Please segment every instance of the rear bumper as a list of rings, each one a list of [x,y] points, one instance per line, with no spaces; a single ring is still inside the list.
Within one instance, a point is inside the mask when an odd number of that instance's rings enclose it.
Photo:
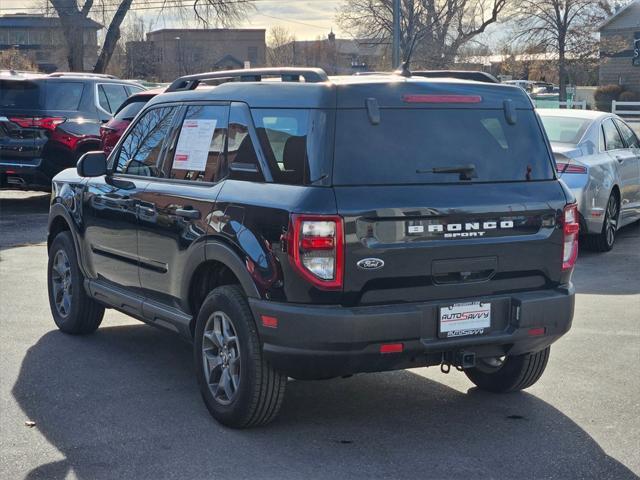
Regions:
[[[32,163],[25,163],[0,160],[0,188],[27,188],[50,189],[52,177],[45,172],[42,167],[42,159]]]
[[[381,371],[440,364],[443,356],[460,352],[474,353],[477,358],[534,352],[547,347],[570,329],[574,308],[574,288],[570,287],[557,289],[469,299],[367,307],[348,308],[337,306],[316,306],[277,303],[251,298],[250,303],[259,330],[265,357],[276,369],[296,378],[326,378],[362,372]],[[438,338],[438,308],[449,304],[476,300],[492,303],[492,325],[488,332],[482,335],[451,338]],[[403,343],[402,353],[380,354],[380,346],[385,343]],[[277,318],[277,328],[264,327],[261,319],[263,315]],[[545,329],[542,335],[532,336],[530,330],[535,328],[539,334],[541,328]]]

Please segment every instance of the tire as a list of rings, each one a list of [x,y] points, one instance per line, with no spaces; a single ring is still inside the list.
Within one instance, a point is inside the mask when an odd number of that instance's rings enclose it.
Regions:
[[[50,247],[47,274],[49,303],[54,320],[58,328],[62,331],[69,334],[87,334],[92,333],[98,328],[102,321],[104,313],[104,307],[87,295],[84,286],[84,278],[80,270],[71,232],[63,231],[56,236]]]
[[[549,357],[550,351],[550,347],[536,353],[505,357],[501,364],[497,366],[490,365],[482,360],[480,364],[473,368],[464,370],[467,376],[478,388],[487,391],[497,393],[504,393],[517,391],[525,389],[531,386],[539,380],[545,370]]]
[[[590,250],[598,252],[606,252],[612,250],[615,242],[619,217],[619,204],[617,196],[615,193],[611,193],[606,207],[602,230],[599,234],[591,235],[585,235],[583,239],[585,247]]]
[[[207,409],[216,420],[224,425],[234,428],[246,428],[268,424],[275,418],[281,406],[284,397],[287,377],[276,371],[264,360],[254,319],[243,291],[236,285],[217,287],[206,297],[198,314],[195,331],[194,352],[194,359],[198,384]]]

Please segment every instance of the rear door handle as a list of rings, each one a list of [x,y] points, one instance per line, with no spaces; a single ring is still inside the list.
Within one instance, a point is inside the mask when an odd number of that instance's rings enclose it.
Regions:
[[[200,217],[200,211],[196,209],[190,208],[178,208],[175,210],[175,214],[182,217],[190,219],[199,219]]]

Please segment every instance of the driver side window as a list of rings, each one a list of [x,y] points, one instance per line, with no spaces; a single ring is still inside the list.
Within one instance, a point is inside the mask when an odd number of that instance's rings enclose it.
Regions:
[[[155,177],[163,177],[162,172],[158,165],[164,140],[168,135],[176,107],[153,108],[144,114],[129,132],[123,142],[115,160],[115,166],[114,170],[116,173]]]

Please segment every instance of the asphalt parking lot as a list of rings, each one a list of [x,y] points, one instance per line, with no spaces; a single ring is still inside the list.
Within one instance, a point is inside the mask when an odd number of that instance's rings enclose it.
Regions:
[[[631,479],[640,474],[640,309],[640,228],[633,226],[622,231],[613,252],[605,254],[581,253],[574,277],[578,294],[573,329],[552,348],[550,363],[540,382],[525,392],[499,396],[477,391],[461,372],[443,374],[436,368],[356,376],[352,378],[313,382],[291,382],[279,419],[269,427],[247,431],[228,430],[211,419],[200,399],[192,370],[190,346],[170,335],[109,310],[101,327],[93,336],[74,337],[58,333],[50,316],[46,290],[46,227],[48,195],[0,192],[0,478],[154,479],[317,478],[418,478],[491,479],[558,478]]]

